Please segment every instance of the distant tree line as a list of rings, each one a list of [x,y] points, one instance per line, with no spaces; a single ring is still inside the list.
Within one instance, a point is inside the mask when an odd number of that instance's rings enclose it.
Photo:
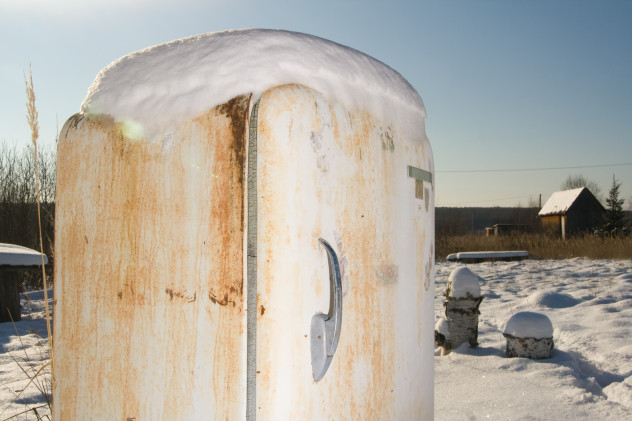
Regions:
[[[603,196],[601,192],[601,188],[594,182],[586,179],[583,175],[571,175],[563,182],[561,186],[561,190],[569,190],[578,188],[585,187],[603,204]]]
[[[25,147],[21,149],[0,144],[0,243],[11,243],[38,250],[40,249],[37,216],[35,176],[34,172],[35,164],[32,147]],[[49,260],[50,269],[54,260],[54,229],[55,207],[56,169],[56,152],[54,148],[38,148],[38,164],[40,188],[42,227],[44,252]],[[24,282],[33,287],[41,287],[41,273],[23,273]]]
[[[519,226],[524,226],[526,230],[532,232],[540,230],[540,222],[538,216],[539,208],[535,206],[527,207],[471,207],[467,208],[451,207],[437,207],[435,210],[435,232],[437,236],[451,236],[469,234],[484,234],[487,227],[492,227],[496,224],[507,224]]]
[[[484,234],[486,228],[499,224],[514,225],[512,226],[524,228],[515,232],[540,232],[542,228],[538,215],[540,208],[540,204],[531,200],[527,207],[518,206],[514,207],[437,207],[435,214],[435,232],[437,236],[458,236],[468,234]],[[560,186],[561,190],[567,190],[585,187],[604,205],[605,210],[601,224],[596,227],[596,234],[621,236],[630,234],[630,228],[632,212],[623,210],[625,201],[620,196],[620,188],[621,184],[614,176],[608,196],[604,201],[600,186],[580,175],[570,175]]]
[[[618,236],[630,234],[630,217],[626,213],[623,208],[625,201],[620,195],[620,190],[621,184],[614,175],[608,195],[604,202],[603,196],[599,187],[596,183],[588,180],[581,175],[573,175],[568,177],[560,187],[564,190],[573,189],[581,187],[585,187],[605,206],[605,211],[601,225],[597,229],[597,233],[601,235],[613,235]]]

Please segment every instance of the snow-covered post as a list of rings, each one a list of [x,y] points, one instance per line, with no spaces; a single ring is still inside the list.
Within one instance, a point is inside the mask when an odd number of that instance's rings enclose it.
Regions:
[[[521,357],[533,359],[543,359],[550,358],[554,346],[553,337],[553,327],[549,318],[545,315],[532,312],[521,312],[512,316],[507,323],[503,334],[507,340],[506,349],[506,355],[509,357]]]
[[[21,320],[20,304],[19,299],[19,275],[17,271],[0,271],[0,323],[2,323]]]
[[[446,300],[444,304],[445,310],[445,322],[440,320],[435,327],[435,343],[440,346],[446,351],[457,347],[466,342],[473,346],[477,346],[479,306],[483,298],[480,291],[479,278],[468,268],[463,266],[454,270],[449,277],[447,287],[444,293]]]
[[[35,250],[17,245],[0,243],[0,323],[16,321],[21,320],[21,314],[19,296],[19,272],[28,270],[41,269],[42,255]],[[44,255],[44,262],[45,264],[49,261]]]

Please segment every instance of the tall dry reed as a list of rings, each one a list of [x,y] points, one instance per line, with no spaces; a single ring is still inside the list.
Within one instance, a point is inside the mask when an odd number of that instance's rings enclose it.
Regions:
[[[43,240],[41,217],[40,189],[38,172],[38,144],[39,132],[38,113],[35,102],[35,94],[32,76],[32,70],[29,65],[29,78],[27,79],[25,74],[25,80],[27,100],[27,121],[31,131],[35,169],[36,197],[40,248],[42,256],[41,264],[44,293],[45,305],[46,323],[50,358],[52,383],[54,384],[54,357],[52,332],[50,320],[51,320],[48,302],[49,302],[48,291],[45,268]]]

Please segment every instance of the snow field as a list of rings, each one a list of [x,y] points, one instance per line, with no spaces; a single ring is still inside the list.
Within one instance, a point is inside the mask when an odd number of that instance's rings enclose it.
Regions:
[[[22,309],[22,320],[15,323],[0,323],[0,419],[4,420],[35,407],[40,417],[50,416],[50,411],[39,388],[50,393],[50,372],[48,346],[45,317],[44,296],[43,291],[35,291],[29,294],[20,294],[20,301]],[[21,420],[36,420],[34,412],[28,412],[14,419]],[[48,291],[50,309],[52,312],[52,301],[53,289]],[[34,382],[29,382],[29,377],[35,377]],[[23,370],[29,372],[27,376]]]
[[[628,260],[590,260],[577,258],[565,260],[534,260],[472,264],[467,266],[481,279],[481,293],[485,297],[480,307],[478,348],[471,348],[466,343],[447,356],[435,356],[435,420],[492,419],[538,419],[611,420],[632,419],[632,291],[632,262]],[[555,346],[551,359],[543,360],[505,357],[506,342],[502,334],[511,315],[524,311],[541,313],[552,321]],[[435,318],[442,318],[444,298],[441,294],[451,273],[459,264],[438,261],[436,268]]]
[[[481,279],[481,292],[485,298],[480,306],[478,348],[472,348],[465,344],[443,357],[435,356],[435,420],[541,420],[562,419],[585,420],[617,420],[632,419],[632,279],[632,262],[628,260],[602,260],[570,259],[537,261],[482,263],[467,266]],[[16,335],[13,324],[0,324],[0,419],[5,419],[30,407],[43,405],[43,397],[32,384],[20,393],[28,381],[15,360],[23,361],[25,349],[34,368],[47,362],[43,292],[31,293],[28,300],[22,295],[23,320],[15,324],[22,339]],[[537,360],[505,357],[505,340],[502,333],[509,318],[520,311],[532,311],[546,315],[553,323],[555,347],[551,359]],[[443,292],[450,274],[459,264],[438,261],[436,268],[435,318],[443,316]],[[48,414],[45,407],[40,415]]]

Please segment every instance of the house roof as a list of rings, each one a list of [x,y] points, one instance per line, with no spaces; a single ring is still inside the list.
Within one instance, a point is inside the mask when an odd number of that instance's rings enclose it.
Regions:
[[[565,214],[584,190],[588,190],[584,187],[575,189],[555,192],[552,195],[542,208],[538,214],[540,216]]]

